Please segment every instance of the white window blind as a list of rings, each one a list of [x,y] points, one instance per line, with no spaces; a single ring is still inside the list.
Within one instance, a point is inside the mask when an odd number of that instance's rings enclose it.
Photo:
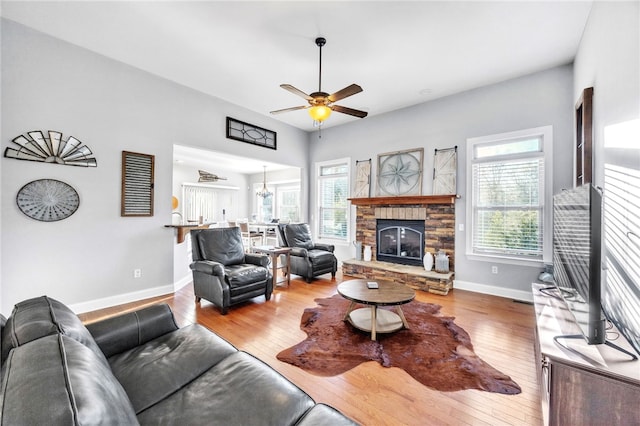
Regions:
[[[185,204],[184,202],[184,218],[188,221],[198,221],[201,215],[204,222],[212,221],[215,216],[216,200],[217,196],[216,189],[211,187],[190,185],[185,184],[183,187]]]
[[[318,165],[318,198],[319,218],[318,229],[320,238],[324,238],[344,240],[347,240],[348,208],[347,196],[349,192],[349,164],[348,160],[340,160],[332,163],[325,163]]]
[[[546,146],[544,136],[540,134],[527,135],[525,131],[513,133],[508,137],[501,135],[469,140],[468,151],[471,165],[470,182],[471,187],[470,242],[467,252],[473,255],[509,258],[513,259],[542,261],[545,253],[546,209],[546,171],[547,167],[544,150]]]

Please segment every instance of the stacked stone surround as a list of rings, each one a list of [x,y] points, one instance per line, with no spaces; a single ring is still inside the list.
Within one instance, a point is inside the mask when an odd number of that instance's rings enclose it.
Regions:
[[[411,197],[405,197],[397,200],[403,204],[395,204],[396,200],[392,197],[381,199],[355,199],[351,201],[357,206],[356,213],[356,240],[372,247],[372,262],[349,260],[343,261],[343,274],[366,279],[388,279],[403,283],[417,289],[439,294],[446,295],[453,286],[453,279],[455,268],[455,196],[451,196],[450,200],[440,202],[429,197],[416,197],[416,203],[411,205]],[[433,271],[427,272],[422,267],[402,265],[392,263],[376,261],[376,219],[395,219],[424,220],[425,226],[425,250],[433,254],[443,249],[449,257],[450,263],[450,274],[438,274]]]

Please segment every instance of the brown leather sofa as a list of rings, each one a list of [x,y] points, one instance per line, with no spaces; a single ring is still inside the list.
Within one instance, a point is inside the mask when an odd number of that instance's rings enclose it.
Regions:
[[[246,352],[240,351],[218,336],[198,324],[178,328],[168,304],[156,305],[85,326],[73,312],[56,300],[44,296],[18,303],[7,321],[2,317],[0,420],[1,425],[82,425],[93,424],[116,425],[154,424],[175,425],[354,425],[352,421],[330,406],[315,403],[311,397],[266,364]]]

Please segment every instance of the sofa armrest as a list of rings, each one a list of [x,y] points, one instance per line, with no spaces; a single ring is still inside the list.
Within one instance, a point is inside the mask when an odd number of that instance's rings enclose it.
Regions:
[[[316,243],[313,248],[315,249],[327,251],[333,253],[335,249],[335,246],[330,244],[328,244]]]
[[[167,304],[153,305],[137,311],[109,318],[86,326],[107,358],[114,355],[136,347],[167,333],[177,330],[178,328],[170,308]]]
[[[213,261],[209,260],[202,260],[200,261],[196,261],[189,265],[193,271],[205,273],[209,275],[214,275],[218,276],[222,280],[225,274],[224,265],[218,262]]]
[[[267,255],[254,253],[248,253],[246,254],[245,255],[245,263],[250,264],[258,265],[259,266],[268,267],[269,263],[269,258]]]
[[[291,250],[290,255],[293,256],[304,257],[308,257],[308,250],[304,248],[298,247],[292,247]]]

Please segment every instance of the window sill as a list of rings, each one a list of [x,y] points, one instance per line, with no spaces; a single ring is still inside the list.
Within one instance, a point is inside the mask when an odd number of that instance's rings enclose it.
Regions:
[[[514,265],[532,267],[538,267],[543,268],[545,264],[550,263],[542,259],[529,260],[525,259],[494,255],[482,255],[471,253],[465,253],[468,260],[476,261],[497,263]]]

